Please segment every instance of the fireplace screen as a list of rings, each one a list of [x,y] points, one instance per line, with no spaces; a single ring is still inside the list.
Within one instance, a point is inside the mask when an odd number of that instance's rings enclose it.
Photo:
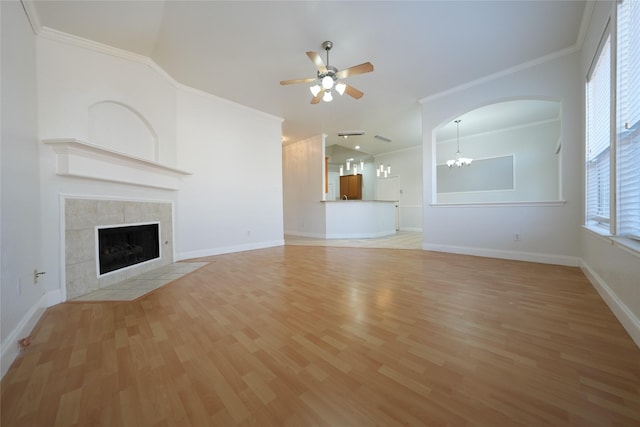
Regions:
[[[154,259],[159,258],[159,223],[154,223],[150,224],[136,225],[104,228],[98,228],[99,275]]]

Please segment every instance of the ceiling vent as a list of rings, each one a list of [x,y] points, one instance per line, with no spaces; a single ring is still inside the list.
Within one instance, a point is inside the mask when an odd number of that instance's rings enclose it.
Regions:
[[[382,141],[387,142],[391,142],[392,140],[386,137],[379,135],[375,135],[374,138],[375,138]]]
[[[352,136],[361,136],[365,134],[365,132],[363,131],[347,131],[343,132],[340,132],[337,134],[338,136],[346,138]]]

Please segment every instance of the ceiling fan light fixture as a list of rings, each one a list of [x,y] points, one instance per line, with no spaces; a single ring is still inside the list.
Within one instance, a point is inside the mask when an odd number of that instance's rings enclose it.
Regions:
[[[323,76],[321,83],[322,83],[322,87],[327,90],[332,88],[334,84],[334,81],[332,77],[328,75],[324,77]]]
[[[280,85],[287,85],[301,83],[309,83],[313,84],[309,88],[313,96],[310,104],[317,104],[322,100],[329,102],[333,100],[333,95],[325,93],[335,88],[336,92],[342,95],[346,92],[351,97],[355,99],[360,99],[365,94],[357,89],[340,81],[342,79],[365,73],[372,72],[374,68],[370,61],[341,70],[329,64],[329,52],[333,46],[332,41],[326,41],[321,44],[327,55],[325,63],[317,52],[310,51],[306,52],[307,56],[313,63],[317,69],[315,78],[293,79],[280,81]]]
[[[318,95],[318,94],[321,90],[322,89],[320,85],[319,84],[315,84],[309,88],[311,92],[314,97]]]

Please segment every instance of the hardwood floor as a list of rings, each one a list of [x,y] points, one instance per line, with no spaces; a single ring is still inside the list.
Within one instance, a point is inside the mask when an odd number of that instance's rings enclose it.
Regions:
[[[640,351],[578,269],[574,268],[410,250],[305,246],[286,246],[199,259],[208,265],[133,302],[65,303],[49,308],[32,333],[32,344],[19,357],[1,382],[1,426],[370,426],[421,425],[432,426],[640,426]]]

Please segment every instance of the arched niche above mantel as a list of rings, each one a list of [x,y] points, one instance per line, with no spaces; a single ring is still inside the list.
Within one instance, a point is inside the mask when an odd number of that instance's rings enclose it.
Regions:
[[[93,104],[88,107],[88,139],[95,145],[111,150],[127,154],[131,156],[157,162],[159,161],[159,144],[157,134],[149,122],[142,114],[132,107],[121,102],[109,100],[105,100]]]

